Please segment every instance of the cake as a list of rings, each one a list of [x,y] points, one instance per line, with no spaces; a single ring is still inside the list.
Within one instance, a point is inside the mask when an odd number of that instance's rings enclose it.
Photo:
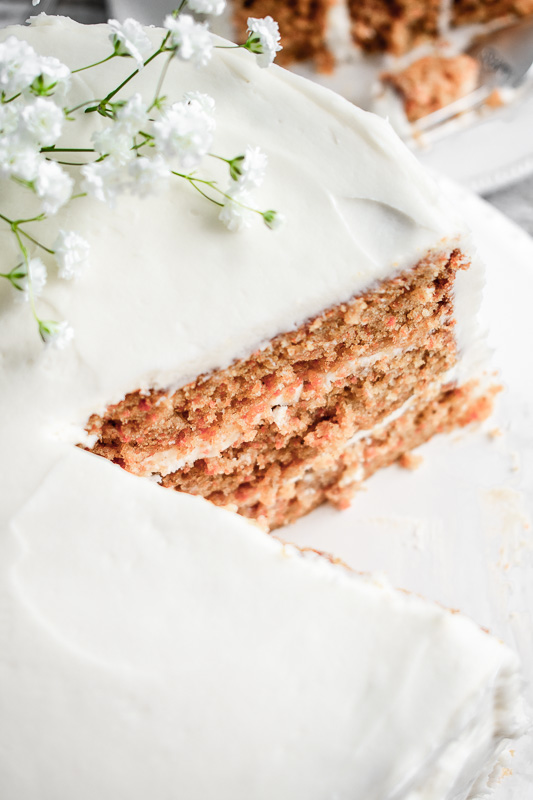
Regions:
[[[491,0],[382,0],[319,0],[315,2],[281,3],[276,0],[232,0],[232,20],[237,36],[241,38],[245,35],[247,17],[269,14],[279,21],[282,33],[284,49],[278,60],[285,65],[304,60],[313,59],[317,67],[323,71],[330,71],[337,60],[345,57],[348,51],[358,49],[366,53],[385,52],[399,56],[422,44],[446,37],[452,29],[475,23],[485,23],[499,20],[503,22],[533,13],[533,2],[529,0],[495,2]]]
[[[398,92],[402,99],[406,117],[409,122],[414,122],[464,97],[475,90],[479,84],[479,61],[466,54],[454,55],[456,56],[428,55],[416,60],[404,68],[397,71],[385,73],[380,77],[385,86],[389,86]]]
[[[185,103],[217,108],[216,151],[227,155],[257,144],[269,157],[269,172],[256,197],[264,222],[274,224],[274,206],[286,215],[286,224],[273,232],[259,223],[238,233],[226,231],[201,193],[181,181],[164,182],[156,197],[120,196],[112,212],[93,197],[80,197],[42,221],[19,181],[2,180],[2,220],[23,220],[28,242],[57,240],[56,256],[73,227],[91,246],[91,265],[74,284],[63,281],[72,265],[65,256],[57,278],[50,254],[43,255],[52,276],[38,304],[29,287],[31,307],[13,302],[20,252],[11,222],[1,229],[0,338],[2,472],[0,609],[0,784],[2,800],[184,798],[195,800],[294,798],[462,800],[486,777],[505,741],[523,729],[519,669],[515,654],[469,620],[374,578],[355,574],[332,558],[283,544],[243,517],[275,529],[329,498],[342,507],[363,478],[440,431],[484,417],[494,390],[485,382],[474,314],[482,280],[463,223],[384,121],[357,109],[341,98],[278,68],[260,71],[252,55],[218,40],[219,48],[204,69],[169,58],[166,88],[175,97],[194,90]],[[90,114],[90,104],[113,94],[115,121],[135,111],[112,92],[132,71],[131,59],[110,58],[109,26],[86,26],[42,15],[29,27],[0,31],[0,44],[14,36],[41,55],[57,57],[74,71],[68,106],[88,109],[67,126],[60,145],[83,154],[85,144],[107,142],[108,106]],[[150,63],[135,77],[135,93],[158,110],[158,73]],[[49,343],[71,328],[40,315],[42,306],[53,320],[68,320],[75,336],[64,350],[42,347],[35,327]],[[57,205],[59,193],[28,178],[36,193]],[[155,48],[175,25],[170,19],[166,33],[152,28],[143,33]],[[227,163],[212,161],[214,180],[226,179]]]

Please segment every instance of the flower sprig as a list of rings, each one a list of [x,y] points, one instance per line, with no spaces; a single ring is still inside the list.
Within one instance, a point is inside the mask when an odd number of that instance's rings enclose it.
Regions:
[[[257,214],[270,229],[278,228],[284,218],[273,209],[261,210],[254,205],[253,192],[263,183],[268,157],[257,147],[247,146],[245,152],[229,158],[212,152],[216,128],[215,100],[203,93],[189,92],[171,104],[162,92],[168,68],[174,59],[186,61],[201,69],[211,60],[215,47],[207,23],[198,21],[189,13],[218,15],[224,10],[225,0],[182,0],[180,7],[165,18],[163,39],[155,49],[144,28],[134,20],[109,20],[111,52],[97,62],[71,70],[55,58],[40,56],[25,42],[11,36],[0,44],[0,178],[12,180],[37,196],[41,212],[28,219],[13,219],[0,213],[0,219],[14,235],[19,257],[10,271],[0,274],[28,302],[43,342],[62,348],[74,335],[68,322],[45,319],[38,314],[37,303],[47,281],[47,268],[42,260],[29,250],[32,246],[55,258],[57,277],[68,280],[78,277],[88,264],[89,244],[75,231],[58,231],[54,245],[45,244],[26,228],[52,217],[69,202],[86,194],[111,205],[125,192],[144,196],[157,190],[158,186],[174,177],[182,180],[219,209],[218,217],[231,232],[249,225]],[[131,58],[136,68],[103,98],[91,98],[70,108],[67,101],[72,75],[104,64],[116,58]],[[270,18],[248,20],[248,40],[239,46],[255,54],[260,68],[269,66],[280,49],[278,25]],[[62,148],[59,143],[65,126],[79,115],[95,113],[106,119],[106,125],[92,136],[91,142],[80,148]],[[124,90],[147,65],[161,56],[165,58],[151,102],[145,102],[138,92],[124,99]],[[216,180],[197,172],[204,159],[216,159],[228,165],[229,185],[221,189]],[[79,167],[80,188],[75,195],[76,180],[64,167]]]

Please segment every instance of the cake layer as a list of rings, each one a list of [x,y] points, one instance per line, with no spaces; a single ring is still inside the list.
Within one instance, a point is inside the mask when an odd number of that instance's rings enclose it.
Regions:
[[[414,430],[389,446],[387,464],[441,430],[449,429],[466,415],[465,407],[479,403],[467,390],[454,391],[454,384],[445,385],[457,359],[454,326],[453,287],[457,271],[470,266],[462,253],[457,250],[431,254],[413,268],[346,303],[326,311],[293,333],[277,337],[268,347],[232,367],[201,378],[172,395],[159,392],[131,394],[100,417],[92,416],[87,431],[98,439],[92,450],[138,475],[157,476],[164,486],[199,495],[276,527],[296,519],[298,509],[310,508],[343,489],[344,498],[355,483],[370,475],[384,460],[370,459],[357,448],[345,452],[349,443],[366,431],[371,431],[407,405],[410,411],[409,424]],[[426,407],[440,394],[440,409],[432,424],[422,423]],[[313,479],[321,489],[309,504],[300,503],[299,495]],[[351,481],[346,476],[355,472],[359,477]],[[463,409],[456,407],[459,393]]]
[[[399,56],[422,42],[438,37],[442,0],[395,0],[394,4],[385,0],[347,0],[352,22],[352,34],[357,45],[367,52],[386,51]]]
[[[485,22],[501,18],[510,17],[525,16],[529,14],[533,14],[533,4],[532,0],[453,0],[451,10],[451,17],[453,25],[461,25],[474,23]]]
[[[249,17],[261,18],[269,15],[273,16],[279,25],[283,38],[282,44],[283,49],[276,58],[277,63],[282,66],[297,61],[313,59],[322,71],[328,71],[333,65],[326,41],[328,17],[331,4],[330,0],[299,0],[295,2],[279,4],[270,0],[245,0],[245,2],[236,2],[233,8],[235,27],[238,32],[238,41],[246,41],[247,21]]]
[[[296,437],[277,451],[269,448],[259,454],[253,445],[225,451],[219,459],[206,459],[193,467],[169,474],[161,480],[161,485],[204,497],[216,504],[236,511],[246,517],[254,519],[271,530],[295,521],[325,501],[333,502],[340,509],[347,508],[361,483],[379,469],[388,466],[434,436],[487,418],[491,412],[494,389],[476,394],[476,382],[460,388],[444,386],[441,392],[430,386],[426,396],[421,395],[409,400],[381,423],[368,430],[360,430],[350,436],[336,421],[323,422],[307,434],[301,444]]]

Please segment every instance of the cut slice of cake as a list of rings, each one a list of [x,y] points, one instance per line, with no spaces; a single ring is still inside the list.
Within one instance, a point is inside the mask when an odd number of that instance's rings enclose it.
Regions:
[[[481,281],[478,265],[470,265],[472,248],[462,223],[388,125],[329,92],[276,69],[272,76],[236,54],[221,50],[219,70],[201,71],[176,60],[169,64],[168,80],[178,94],[190,86],[213,97],[218,111],[215,145],[223,154],[256,142],[271,160],[267,182],[260,195],[266,207],[276,201],[288,223],[276,232],[254,226],[231,237],[220,224],[191,186],[168,186],[155,198],[121,198],[111,228],[100,203],[85,198],[69,210],[69,223],[91,243],[97,266],[87,274],[85,291],[71,297],[63,315],[74,323],[89,313],[86,298],[106,284],[112,317],[131,292],[126,329],[112,323],[113,345],[104,336],[98,345],[89,329],[76,335],[76,347],[85,358],[97,357],[103,382],[98,399],[85,404],[93,413],[87,426],[92,450],[138,475],[152,477],[167,487],[199,495],[274,528],[294,520],[327,499],[345,507],[362,480],[436,434],[484,417],[490,411],[492,390],[485,385],[477,355],[480,343],[475,321]],[[83,82],[73,90],[73,106],[90,96],[103,97],[123,76],[123,64],[117,59],[99,71],[83,72]],[[36,38],[74,67],[77,55],[47,20],[26,33],[31,44]],[[90,144],[95,118],[86,116],[68,127],[68,141]],[[151,64],[136,78],[134,89],[149,102],[157,79]],[[106,27],[93,27],[91,34],[96,61],[109,49]],[[137,236],[123,235],[133,219]],[[239,105],[230,101],[234,90],[242,94]],[[215,161],[211,174],[225,177]]]
[[[165,91],[200,114],[216,106],[217,126],[204,187],[227,182],[230,156],[258,145],[271,161],[265,182],[257,192],[257,208],[283,211],[287,223],[275,232],[259,223],[234,235],[219,223],[220,209],[195,190],[196,172],[173,176],[154,197],[120,196],[112,210],[84,191],[57,214],[41,219],[39,197],[57,201],[61,180],[48,187],[3,179],[0,236],[0,429],[2,474],[0,513],[0,783],[2,800],[280,800],[338,798],[342,800],[465,800],[476,778],[487,774],[506,738],[519,736],[522,726],[518,664],[511,651],[463,617],[350,571],[330,559],[288,548],[221,504],[275,528],[330,497],[341,506],[363,478],[435,433],[485,415],[492,390],[483,377],[483,345],[474,319],[482,280],[462,221],[384,121],[281,69],[260,70],[252,56],[219,39],[209,67],[199,70],[167,52]],[[110,26],[87,27],[43,15],[27,28],[0,30],[0,43],[61,59],[74,71],[68,109],[88,109],[66,125],[58,148],[39,155],[63,162],[86,158],[91,143],[114,149],[105,166],[143,172],[136,158],[158,121],[169,121],[153,61],[136,71],[131,59],[110,57]],[[91,267],[67,284],[65,242],[72,229],[91,245]],[[43,271],[32,260],[21,276],[20,258],[39,240],[54,242],[60,265],[44,250],[50,278],[42,297]],[[109,123],[146,108],[134,147],[108,135]],[[51,320],[69,320],[75,336],[62,352],[42,348],[34,323],[45,340],[59,330]],[[137,37],[138,47],[160,48],[168,33],[150,28]],[[24,96],[9,100],[27,124]],[[28,304],[12,302],[21,279]],[[6,110],[1,134],[18,121]],[[127,92],[114,92],[130,74],[135,78]],[[45,62],[57,79],[61,66]]]
[[[470,267],[466,255],[458,246],[430,252],[408,270],[392,270],[393,277],[331,308],[226,369],[203,376],[175,392],[161,390],[130,393],[102,415],[92,416],[87,431],[98,439],[92,450],[138,475],[156,477],[161,485],[201,496],[275,528],[293,521],[328,499],[343,508],[363,480],[437,434],[485,418],[491,411],[493,390],[475,379],[459,382],[453,375],[461,355],[457,350],[454,290],[458,271]]]
[[[393,87],[401,96],[407,120],[413,122],[429,114],[442,108],[474,91],[479,85],[480,64],[477,60],[466,54],[450,56],[437,55],[425,56],[416,60],[401,70],[382,74],[381,79],[385,85]]]

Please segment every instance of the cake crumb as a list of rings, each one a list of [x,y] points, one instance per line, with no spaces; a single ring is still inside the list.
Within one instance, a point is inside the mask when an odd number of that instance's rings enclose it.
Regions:
[[[484,105],[490,108],[494,109],[502,107],[505,103],[500,91],[496,89],[494,89],[485,100]]]
[[[422,464],[424,459],[421,455],[415,454],[411,452],[403,453],[398,460],[398,464],[403,468],[408,470],[413,471],[417,470]]]

